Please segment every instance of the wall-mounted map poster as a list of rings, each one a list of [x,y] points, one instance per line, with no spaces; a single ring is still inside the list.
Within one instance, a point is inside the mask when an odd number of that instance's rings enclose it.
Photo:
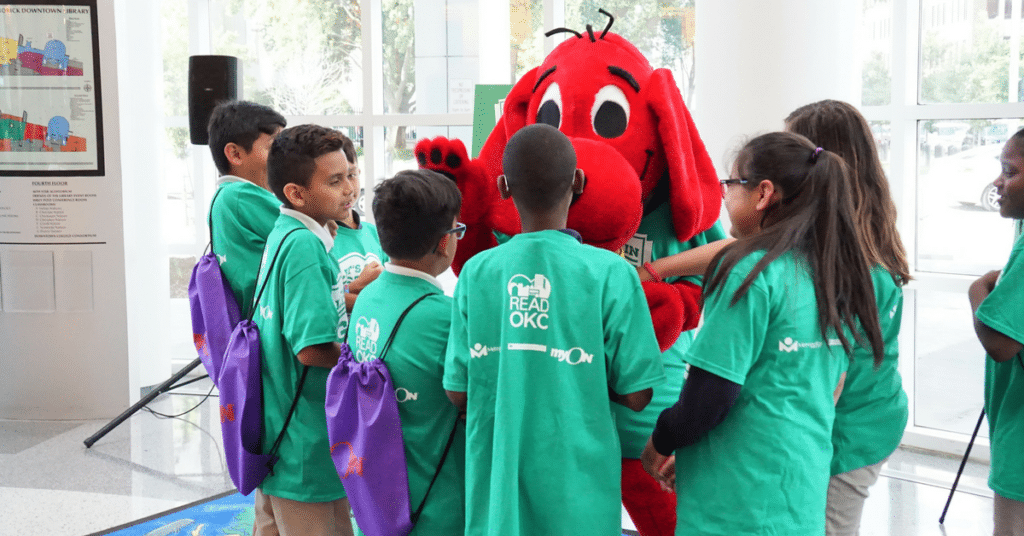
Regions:
[[[38,0],[22,2],[0,0],[0,176],[100,176],[104,174],[96,0]]]

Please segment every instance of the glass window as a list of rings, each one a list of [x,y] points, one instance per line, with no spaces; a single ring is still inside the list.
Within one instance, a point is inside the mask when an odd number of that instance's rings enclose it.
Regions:
[[[360,113],[363,105],[362,90],[360,3],[355,0],[307,0],[284,5],[254,0],[209,0],[211,53],[237,56],[241,63],[245,99],[270,106],[286,116]]]
[[[384,113],[391,114],[419,113],[424,114],[472,113],[474,85],[480,81],[479,32],[479,10],[476,2],[449,0],[444,1],[410,0],[399,0],[382,5],[383,105]]]
[[[539,2],[532,2],[524,0],[512,0],[510,4],[511,60],[512,71],[510,82],[514,82],[531,69],[540,65],[544,58],[544,32],[552,28],[543,28],[543,4]]]
[[[999,216],[993,182],[1000,172],[999,156],[1005,139],[1021,126],[1021,119],[973,119],[969,120],[931,120],[918,122],[917,239],[917,270],[930,272],[979,275],[1002,266],[1008,257],[1013,238],[1013,223]]]
[[[888,105],[891,101],[891,74],[892,42],[891,25],[893,8],[891,0],[868,2],[864,10],[863,24],[861,28],[862,66],[862,104],[868,106]]]
[[[417,169],[419,165],[414,154],[415,145],[421,139],[427,139],[442,136],[452,139],[460,139],[469,149],[469,142],[472,138],[472,126],[426,126],[413,126],[383,127],[384,139],[388,141],[385,147],[385,166],[377,181],[393,176],[397,171]],[[404,144],[400,145],[391,141],[398,138],[397,132],[404,132]]]
[[[672,72],[685,101],[689,102],[695,86],[694,72],[694,0],[675,1],[653,0],[565,0],[565,27],[584,33],[587,25],[592,25],[596,33],[600,33],[608,25],[609,19],[598,11],[603,8],[615,18],[610,31],[619,34],[635,45],[656,68],[667,68]]]
[[[974,333],[969,303],[964,293],[920,290],[916,294],[916,321],[914,326],[904,325],[904,329],[912,327],[915,331],[915,386],[912,398],[915,426],[971,435],[982,407],[985,364],[985,353]],[[982,435],[988,438],[988,427],[983,427]]]
[[[970,0],[962,3],[949,0],[921,0],[919,103],[925,104],[948,103],[985,103],[1018,102],[1021,98],[1021,20],[1008,20],[1006,14],[1010,11],[1002,1]],[[938,15],[927,16],[938,9]]]
[[[891,122],[883,120],[871,120],[869,124],[883,168],[887,175],[890,173],[891,135]]]

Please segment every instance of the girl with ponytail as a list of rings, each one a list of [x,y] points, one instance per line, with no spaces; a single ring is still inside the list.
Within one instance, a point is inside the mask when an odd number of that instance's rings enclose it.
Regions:
[[[666,486],[677,486],[677,534],[817,534],[822,531],[832,451],[831,434],[835,412],[834,405],[851,353],[857,344],[870,348],[874,359],[881,360],[883,348],[869,262],[852,200],[850,172],[843,159],[794,133],[777,132],[755,137],[740,150],[729,179],[722,181],[735,242],[725,247],[711,262],[704,279],[704,324],[685,357],[690,372],[678,402],[662,413],[642,457],[645,469]]]
[[[862,345],[855,348],[847,373],[843,394],[836,406],[836,417],[832,433],[833,453],[827,497],[826,536],[857,535],[868,489],[877,481],[882,466],[899,445],[908,421],[908,401],[898,369],[898,337],[901,327],[903,300],[902,287],[911,279],[906,254],[896,226],[896,210],[868,122],[853,105],[835,100],[822,100],[795,109],[786,120],[786,130],[806,136],[815,143],[840,155],[851,168],[854,211],[872,270],[875,297],[884,339],[884,355],[881,361],[872,360],[871,348]]]

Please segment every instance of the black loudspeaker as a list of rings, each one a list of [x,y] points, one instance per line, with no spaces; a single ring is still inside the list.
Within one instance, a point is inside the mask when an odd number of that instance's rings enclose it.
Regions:
[[[213,108],[219,103],[225,101],[236,100],[241,92],[241,79],[238,58],[231,56],[209,55],[190,56],[188,75],[188,107],[190,140],[193,145],[206,145],[208,141],[207,125]]]

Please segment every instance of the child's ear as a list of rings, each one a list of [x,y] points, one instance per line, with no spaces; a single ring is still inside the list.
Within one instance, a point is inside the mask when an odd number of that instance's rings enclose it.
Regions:
[[[242,149],[242,147],[237,144],[232,142],[225,145],[224,149],[224,153],[227,159],[232,166],[238,166],[242,165],[244,156],[248,153]]]
[[[434,253],[441,255],[444,255],[446,250],[449,236],[449,234],[443,235],[435,246]]]
[[[583,169],[577,168],[574,173],[573,181],[572,186],[572,192],[577,195],[582,194],[586,183],[586,178]]]
[[[305,192],[302,186],[295,183],[288,183],[283,187],[283,192],[292,207],[301,208],[304,204],[304,196]]]
[[[512,196],[508,187],[507,180],[506,176],[503,174],[498,176],[497,181],[497,186],[500,198],[503,200],[509,199]]]
[[[759,198],[755,208],[758,210],[764,210],[781,199],[781,192],[775,188],[774,184],[769,180],[763,180],[758,184]]]

